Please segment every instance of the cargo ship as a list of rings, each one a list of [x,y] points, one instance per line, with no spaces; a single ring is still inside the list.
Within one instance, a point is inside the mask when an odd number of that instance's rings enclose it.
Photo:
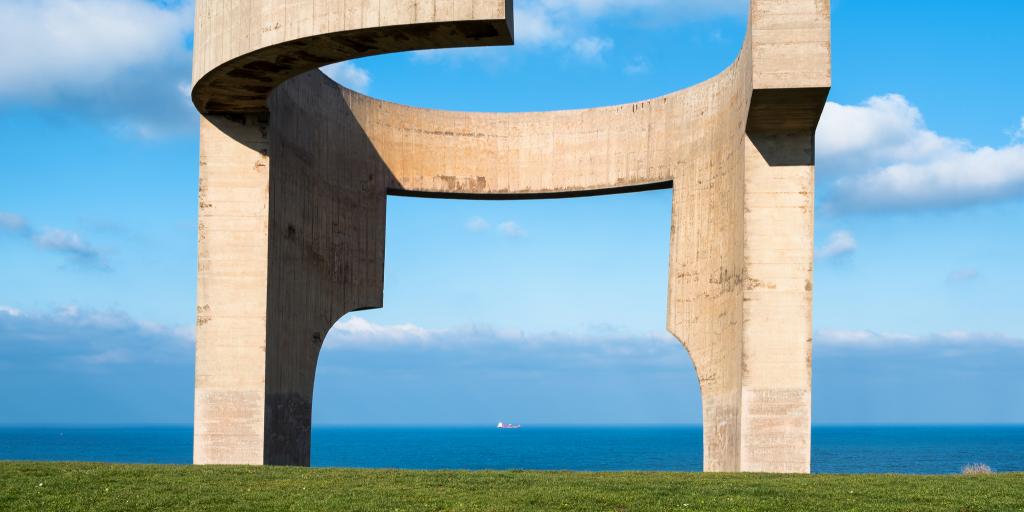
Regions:
[[[521,425],[515,424],[506,423],[502,422],[498,422],[497,427],[499,429],[517,429],[521,428]]]

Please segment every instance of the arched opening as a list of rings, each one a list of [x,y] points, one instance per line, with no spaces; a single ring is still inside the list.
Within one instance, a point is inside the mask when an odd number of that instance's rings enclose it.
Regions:
[[[701,469],[700,390],[687,351],[665,329],[671,191],[650,192],[545,201],[459,201],[389,197],[384,309],[347,314],[328,335],[319,360],[313,403],[312,465],[365,466],[421,468],[639,469],[696,471]],[[494,425],[501,420],[525,426],[517,432],[499,432]]]

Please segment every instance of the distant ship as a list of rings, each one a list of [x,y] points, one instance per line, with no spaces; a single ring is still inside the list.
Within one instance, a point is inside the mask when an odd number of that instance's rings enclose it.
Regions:
[[[516,424],[512,424],[500,422],[496,425],[498,429],[517,429],[521,428],[521,425]]]

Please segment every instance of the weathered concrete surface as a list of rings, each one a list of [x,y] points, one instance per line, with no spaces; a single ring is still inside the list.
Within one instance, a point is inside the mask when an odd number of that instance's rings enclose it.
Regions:
[[[491,198],[560,197],[667,187],[674,189],[667,327],[688,349],[700,379],[704,411],[706,471],[808,472],[810,461],[810,405],[814,131],[830,85],[829,0],[752,0],[747,41],[735,62],[716,78],[661,98],[613,107],[557,112],[499,114],[433,111],[380,101],[343,88],[315,69],[325,64],[362,56],[415,49],[512,43],[510,0],[260,0],[255,5],[199,0],[197,10],[193,100],[202,113],[195,451],[195,463],[308,464],[312,390],[317,359],[325,332],[346,312],[382,306],[386,194]]]

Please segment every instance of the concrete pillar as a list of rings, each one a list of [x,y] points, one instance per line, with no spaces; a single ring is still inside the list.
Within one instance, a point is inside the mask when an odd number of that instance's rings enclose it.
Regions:
[[[813,223],[813,134],[747,136],[738,160],[727,158],[687,172],[675,181],[671,240],[669,329],[688,349],[699,379],[702,394],[705,471],[808,472],[810,468],[810,408]]]
[[[265,124],[256,116],[241,116],[231,119],[220,116],[208,116],[201,119],[196,347],[194,463],[262,464],[264,435],[268,253],[269,185],[269,158]]]
[[[340,317],[351,311],[382,306],[386,193],[384,176],[354,144],[331,144],[329,138],[355,139],[358,127],[347,116],[317,114],[324,105],[316,96],[320,75],[307,78],[300,77],[277,89],[270,99],[270,116],[204,117],[201,130],[200,225],[194,459],[195,463],[309,465],[311,404],[317,359],[327,332]]]
[[[749,134],[746,140],[744,239],[744,275],[741,434],[740,469],[744,471],[798,473],[810,472],[813,227],[814,197],[813,132],[784,134]]]
[[[704,466],[706,471],[740,471],[742,418],[744,262],[744,149],[741,143],[745,105],[749,98],[742,88],[724,87],[728,94],[712,96],[729,107],[719,110],[718,118],[710,119],[705,136],[698,144],[716,148],[702,159],[687,161],[678,169],[674,180],[669,274],[668,330],[681,341],[689,352],[699,378],[703,408],[704,446]],[[743,81],[743,72],[738,72],[728,80]]]

